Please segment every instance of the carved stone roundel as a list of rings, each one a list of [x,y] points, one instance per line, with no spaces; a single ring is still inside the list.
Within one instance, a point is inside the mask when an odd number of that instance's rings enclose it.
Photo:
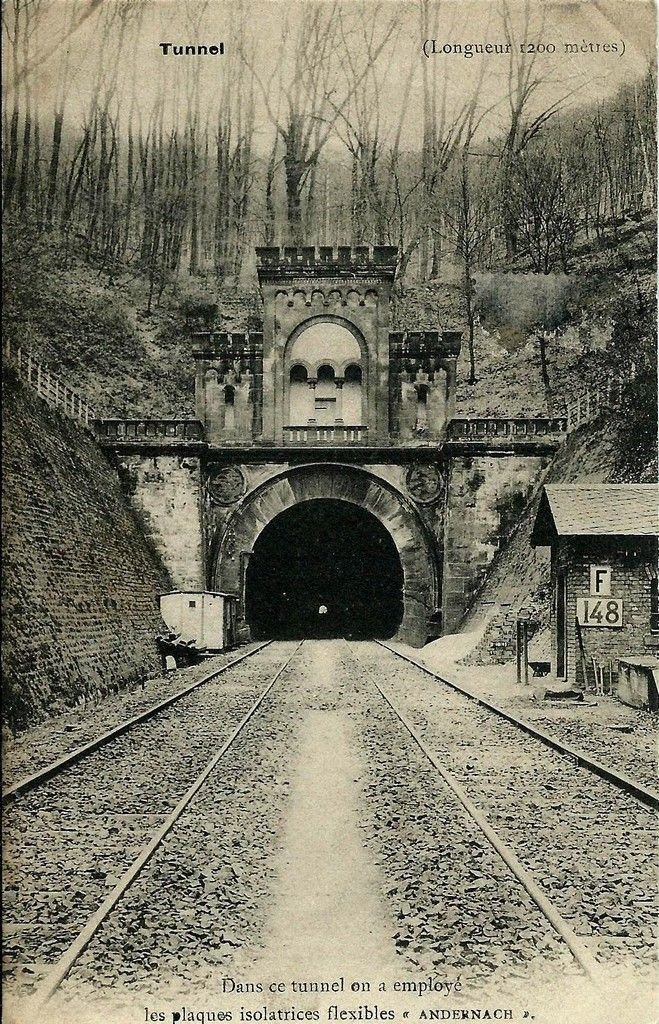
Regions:
[[[212,501],[220,505],[229,505],[235,503],[244,495],[246,488],[245,478],[241,470],[236,466],[225,466],[211,471],[208,479],[207,488]]]
[[[441,492],[442,482],[439,470],[434,465],[418,464],[409,469],[406,478],[406,485],[409,495],[417,502],[423,504],[431,503],[439,498]]]

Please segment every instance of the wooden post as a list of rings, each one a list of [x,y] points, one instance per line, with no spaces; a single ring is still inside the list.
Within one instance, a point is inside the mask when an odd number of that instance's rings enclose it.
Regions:
[[[528,647],[528,621],[524,620],[522,625],[523,631],[523,656],[524,678],[524,684],[528,686],[529,678]]]

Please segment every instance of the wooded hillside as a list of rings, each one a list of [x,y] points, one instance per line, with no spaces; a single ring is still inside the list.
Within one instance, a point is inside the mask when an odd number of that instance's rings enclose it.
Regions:
[[[567,39],[585,28],[576,22],[552,23],[544,5],[503,0],[488,4],[487,32],[506,50],[495,62],[473,54],[428,59],[420,50],[420,39],[472,38],[475,25],[454,6],[420,0],[412,4],[340,3],[277,5],[278,18],[247,2],[232,4],[230,20],[218,18],[219,4],[152,5],[143,0],[12,0],[2,9],[6,66],[3,157],[6,328],[9,338],[31,349],[91,397],[103,414],[190,415],[193,407],[188,333],[213,313],[216,327],[258,330],[260,307],[252,258],[255,244],[396,244],[400,261],[393,322],[396,328],[457,327],[465,330],[458,408],[459,413],[558,413],[567,399],[611,373],[633,379],[632,415],[655,402],[656,74],[651,54],[641,52],[654,30],[650,5],[638,4],[625,16],[628,56],[580,54],[562,40],[553,59],[522,42],[533,37]],[[223,56],[187,56],[162,53],[160,39],[224,41]]]

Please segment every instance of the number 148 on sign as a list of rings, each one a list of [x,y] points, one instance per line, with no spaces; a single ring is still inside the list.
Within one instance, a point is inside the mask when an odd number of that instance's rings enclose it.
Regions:
[[[580,625],[592,627],[623,627],[623,600],[608,597],[602,598],[590,597],[577,599],[577,619]]]

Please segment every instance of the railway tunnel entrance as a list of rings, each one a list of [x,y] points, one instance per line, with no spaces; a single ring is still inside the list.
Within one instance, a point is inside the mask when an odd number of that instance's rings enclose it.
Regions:
[[[439,560],[432,539],[410,499],[395,485],[361,467],[315,463],[291,467],[261,482],[241,499],[216,534],[209,560],[209,589],[236,594],[239,603],[238,632],[244,638],[275,634],[275,629],[294,628],[301,635],[340,635],[392,637],[418,647],[437,635],[435,627],[439,604]],[[323,604],[327,609],[322,626],[317,612]]]
[[[357,639],[393,637],[403,617],[403,571],[398,551],[388,531],[374,515],[359,505],[336,499],[312,499],[296,504],[277,515],[262,531],[251,554],[246,579],[245,606],[246,618],[255,639],[348,637]]]

